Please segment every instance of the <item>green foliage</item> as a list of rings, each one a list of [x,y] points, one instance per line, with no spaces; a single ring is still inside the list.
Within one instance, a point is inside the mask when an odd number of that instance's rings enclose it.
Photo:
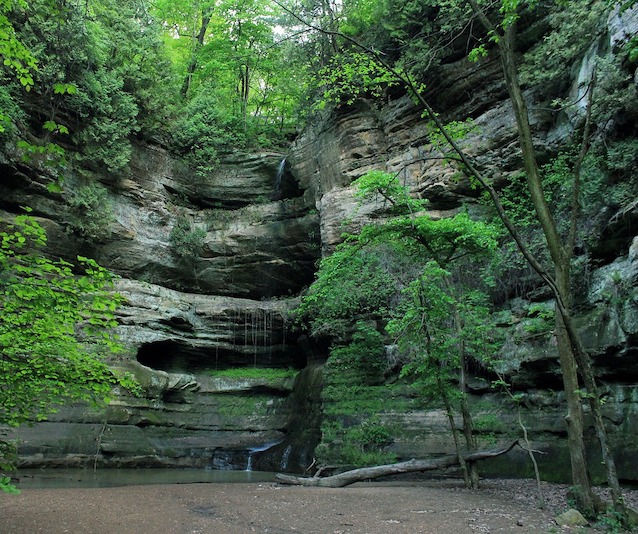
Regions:
[[[544,304],[531,304],[527,311],[527,317],[523,322],[523,330],[525,334],[525,337],[530,337],[546,335],[552,333],[555,327],[555,313],[554,306],[543,303]]]
[[[111,172],[121,171],[128,163],[131,154],[130,137],[142,130],[148,133],[157,131],[157,125],[166,118],[165,110],[170,110],[172,100],[164,82],[171,79],[170,71],[164,58],[158,29],[149,18],[143,6],[135,0],[97,0],[87,4],[77,1],[56,3],[45,0],[35,0],[30,2],[12,2],[13,9],[7,14],[9,23],[16,29],[15,35],[37,63],[37,70],[33,70],[32,95],[18,103],[22,108],[32,110],[34,106],[47,110],[42,135],[46,144],[54,136],[68,131],[75,146],[81,150],[77,157],[83,164]],[[65,124],[60,124],[60,117],[64,117]]]
[[[322,100],[317,103],[317,108],[322,109],[327,103],[340,104],[344,103],[350,105],[358,98],[365,95],[379,97],[385,89],[397,84],[396,76],[383,67],[375,60],[366,54],[354,51],[342,54],[331,59],[329,64],[319,71],[317,85],[324,87]]]
[[[70,208],[69,215],[69,225],[72,231],[84,238],[94,241],[101,241],[110,235],[110,226],[115,220],[112,202],[105,187],[98,182],[92,182],[87,185],[67,189],[68,197],[67,201]]]
[[[391,462],[395,460],[395,456],[385,451],[385,447],[392,443],[392,429],[381,424],[377,415],[391,407],[396,409],[399,405],[393,399],[398,392],[391,386],[382,385],[383,376],[388,366],[382,335],[369,322],[358,321],[349,343],[333,346],[323,370],[322,400],[324,413],[322,424],[322,442],[315,453],[322,463],[337,463],[360,466]]]
[[[451,121],[445,124],[445,130],[449,137],[456,141],[459,141],[465,138],[471,133],[475,133],[479,130],[472,117],[461,121]],[[448,144],[442,132],[435,125],[432,120],[429,124],[429,139],[431,144],[440,150],[447,151],[448,149]]]
[[[606,2],[598,0],[579,2],[551,2],[551,12],[549,17],[550,29],[547,35],[526,54],[521,70],[521,75],[523,82],[542,88],[554,95],[562,85],[568,81],[565,75],[567,69],[582,59],[589,48],[595,35],[599,35],[602,30],[601,26],[607,18],[603,15],[610,9]]]
[[[359,385],[373,385],[380,382],[387,365],[382,336],[374,327],[363,321],[357,321],[349,344],[336,346],[331,349],[329,364],[324,371],[324,377],[329,386],[343,385],[349,387]],[[329,389],[325,395],[329,396]]]
[[[297,375],[298,371],[294,369],[247,367],[243,367],[239,368],[232,368],[220,370],[210,370],[208,374],[214,377],[236,379],[262,379],[272,381],[294,378]]]
[[[633,78],[633,72],[629,72],[623,68],[624,59],[620,56],[597,57],[597,83],[593,94],[592,117],[597,123],[604,123],[620,116],[622,120],[629,116],[634,116],[638,115],[637,93]],[[599,136],[606,141],[604,132],[599,132]]]
[[[82,90],[71,97],[69,104],[75,108],[83,120],[83,128],[74,135],[74,139],[81,147],[84,154],[81,158],[84,162],[93,166],[102,164],[108,172],[114,173],[123,170],[129,162],[132,154],[130,139],[131,134],[136,133],[139,128],[136,120],[138,109],[133,96],[124,91],[124,80],[118,77],[115,71],[109,71],[105,69],[86,76]]]
[[[204,176],[215,168],[219,160],[219,155],[246,146],[246,140],[245,135],[241,130],[239,117],[230,114],[224,113],[224,109],[215,94],[202,89],[185,107],[182,116],[176,123],[174,137],[175,147],[189,165],[195,168],[199,175]]]
[[[408,363],[402,368],[402,376],[412,376],[423,398],[427,400],[438,400],[443,395],[450,399],[457,399],[461,393],[456,386],[457,376],[465,361],[473,361],[485,367],[489,367],[500,345],[496,327],[491,316],[487,295],[478,290],[457,287],[450,283],[451,274],[434,262],[428,262],[420,278],[412,282],[404,292],[404,298],[386,329],[396,340],[401,351],[408,355]]]
[[[379,313],[386,315],[386,310],[397,305],[403,291],[415,280],[422,280],[422,269],[433,261],[441,268],[472,254],[478,258],[496,247],[496,230],[490,225],[472,220],[465,212],[446,219],[434,220],[423,213],[418,214],[413,211],[425,205],[420,201],[411,199],[404,187],[399,186],[391,175],[374,171],[356,182],[360,187],[358,195],[369,198],[376,194],[382,195],[399,215],[384,223],[364,226],[358,235],[351,236],[321,263],[316,281],[302,301],[299,313],[309,319],[314,334],[327,333],[343,336],[347,324],[357,316]]]
[[[397,70],[408,75],[419,84],[428,83],[435,74],[442,58],[456,55],[457,40],[464,39],[461,35],[464,23],[468,20],[468,7],[465,2],[456,0],[382,0],[381,11],[376,19],[371,19],[368,27],[359,32],[358,37],[366,44],[376,50],[381,50]],[[463,48],[472,43],[463,42]]]
[[[274,28],[282,29],[281,12],[277,5],[260,0],[225,0],[218,2],[177,2],[160,0],[153,8],[156,19],[162,22],[165,29],[165,41],[175,69],[182,77],[182,94],[185,98],[184,105],[190,111],[178,118],[178,142],[180,151],[193,154],[196,168],[212,165],[218,153],[248,146],[278,146],[294,130],[301,96],[307,83],[304,76],[305,65],[293,43],[279,37]],[[192,134],[196,130],[201,130],[206,137],[200,145]],[[213,114],[212,120],[206,119],[205,114]]]
[[[37,249],[46,245],[46,233],[36,220],[27,215],[19,215],[12,223],[2,222],[3,229],[0,233],[0,290],[2,294],[0,326],[0,425],[17,426],[28,421],[43,420],[59,405],[67,402],[84,401],[100,404],[106,400],[112,388],[117,384],[134,390],[134,383],[127,377],[115,376],[103,359],[123,350],[112,331],[116,324],[114,312],[123,298],[112,292],[112,275],[91,259],[79,257],[77,265],[44,257]]]
[[[3,493],[12,494],[19,494],[20,490],[11,482],[11,478],[7,476],[0,475],[0,489]]]
[[[523,237],[529,250],[543,263],[549,261],[546,244],[538,224],[534,207],[530,197],[526,179],[524,173],[515,173],[499,191],[500,200],[508,216]],[[573,167],[577,156],[574,149],[568,148],[540,168],[545,198],[552,210],[558,228],[563,236],[567,236],[572,206]],[[522,295],[538,285],[538,278],[513,242],[503,238],[499,253],[493,257],[490,271],[499,284],[493,296],[499,301],[511,295]],[[581,213],[582,224],[578,226],[578,236],[579,242],[592,234],[590,222],[596,215],[589,193],[593,184],[598,178],[589,175],[588,165],[584,165],[582,172],[583,176],[580,204],[585,208]],[[497,215],[493,212],[492,224],[499,228],[502,236],[507,236],[507,232]],[[493,204],[485,192],[482,200],[490,210]]]
[[[378,391],[389,386],[375,386],[392,367],[402,366],[402,376],[407,377],[417,386],[422,399],[440,399],[443,394],[450,403],[462,395],[455,386],[459,371],[468,359],[484,363],[496,352],[497,345],[486,296],[478,289],[482,262],[496,247],[497,232],[491,225],[471,220],[467,213],[434,221],[423,210],[425,203],[410,196],[406,188],[399,184],[394,176],[374,170],[355,182],[359,188],[356,195],[363,200],[383,199],[394,216],[382,223],[365,225],[357,235],[350,235],[320,266],[316,281],[302,301],[300,312],[310,321],[313,335],[328,333],[336,337],[341,344],[333,347],[324,371],[323,401],[330,438],[340,446],[324,441],[322,453],[327,460],[339,455],[355,463],[355,456],[368,452],[357,442],[358,434],[333,425],[344,414],[361,415],[364,410],[374,413],[384,409],[383,399],[391,394]],[[471,259],[474,279],[468,287],[463,285],[455,266]],[[384,346],[389,340],[397,346],[399,357],[389,361]],[[349,335],[349,327],[356,321],[355,331]],[[375,322],[356,320],[363,317],[372,318]]]
[[[620,177],[624,179],[629,179],[632,172],[638,162],[638,138],[629,138],[610,143],[606,146],[606,150],[604,164],[616,180]],[[616,201],[617,204],[621,204],[621,202]]]
[[[191,263],[195,261],[199,256],[206,236],[206,232],[203,228],[193,227],[189,218],[184,215],[179,214],[169,236],[169,242],[172,253],[179,259]]]
[[[392,463],[396,461],[396,455],[383,449],[393,443],[392,430],[379,422],[378,418],[369,418],[358,424],[347,427],[338,422],[332,422],[322,425],[322,441],[315,451],[318,461],[327,465],[338,464],[359,467]]]
[[[4,472],[11,471],[14,467],[17,456],[17,448],[15,442],[6,439],[2,430],[0,430],[0,493],[19,494],[20,492],[12,482],[10,476],[5,476]]]
[[[352,185],[356,188],[355,197],[363,200],[382,199],[386,204],[387,209],[392,213],[402,214],[420,211],[426,208],[427,204],[427,200],[417,199],[412,197],[406,187],[399,183],[398,176],[378,170],[371,170],[353,182]]]
[[[20,39],[17,35],[13,24],[9,16],[14,9],[25,8],[27,4],[25,0],[2,0],[0,3],[0,56],[3,57],[3,65],[11,71],[20,84],[28,91],[32,88],[34,83],[32,74],[37,68],[37,61],[32,52]],[[5,108],[0,107],[0,117],[4,117],[6,112]]]
[[[4,141],[14,138],[17,133],[15,126],[16,122],[24,120],[24,114],[18,103],[19,100],[16,98],[17,88],[7,83],[3,76],[0,80],[0,140]]]
[[[598,515],[596,519],[596,523],[594,526],[612,534],[619,534],[629,532],[633,532],[636,526],[633,524],[626,525],[626,519],[622,514],[615,510],[610,506],[605,512]]]
[[[347,242],[337,248],[334,253],[321,261],[316,280],[302,300],[301,304],[296,313],[301,320],[309,322],[313,336],[328,335],[344,338],[353,317],[375,313],[386,308],[395,292],[397,282],[393,273],[402,269],[402,265],[396,265],[395,257],[392,253],[392,245],[362,248],[354,246],[352,242]],[[409,270],[412,266],[405,265]]]

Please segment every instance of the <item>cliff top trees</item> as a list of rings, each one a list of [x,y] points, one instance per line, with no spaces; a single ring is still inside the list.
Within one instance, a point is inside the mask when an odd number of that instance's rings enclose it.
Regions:
[[[283,29],[280,10],[265,0],[209,2],[203,1],[155,2],[152,7],[138,0],[115,2],[108,0],[53,2],[46,0],[28,2],[5,0],[0,6],[0,48],[4,61],[2,69],[7,81],[0,89],[0,131],[23,139],[28,131],[44,144],[52,140],[73,148],[84,167],[105,169],[114,174],[125,172],[131,153],[131,140],[135,137],[159,139],[204,170],[224,152],[244,147],[281,146],[295,129],[307,80],[303,60]],[[59,130],[42,131],[38,125],[50,121],[65,128],[69,135],[60,140]]]
[[[276,146],[284,141],[294,127],[300,99],[306,84],[303,63],[295,60],[293,50],[281,31],[281,15],[272,3],[262,0],[213,2],[182,0],[178,2],[158,2],[154,9],[154,16],[163,23],[165,30],[164,41],[170,53],[173,65],[182,79],[181,94],[185,113],[177,122],[176,140],[179,150],[190,158],[204,172],[207,161],[214,163],[219,153],[242,147]]]

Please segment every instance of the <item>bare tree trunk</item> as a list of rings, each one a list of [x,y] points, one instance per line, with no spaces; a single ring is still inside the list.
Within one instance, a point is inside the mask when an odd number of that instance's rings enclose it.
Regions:
[[[509,25],[497,40],[506,85],[516,120],[520,146],[526,175],[528,188],[535,210],[537,219],[541,226],[555,271],[555,282],[563,309],[558,308],[559,304],[557,298],[556,331],[558,349],[567,407],[567,415],[566,419],[571,462],[572,478],[579,509],[589,516],[595,515],[594,498],[588,473],[583,434],[584,428],[583,422],[582,403],[579,393],[578,369],[576,352],[580,348],[574,346],[567,331],[567,323],[571,322],[570,307],[570,255],[562,246],[556,223],[545,197],[534,148],[526,101],[520,86],[513,45],[514,25]],[[472,9],[487,31],[494,32],[498,31],[479,7],[475,0],[467,0]]]
[[[467,357],[465,349],[465,344],[462,337],[462,325],[459,311],[456,308],[454,314],[455,328],[458,340],[460,339],[458,351],[459,353],[459,377],[460,405],[463,427],[463,431],[465,439],[467,450],[472,452],[477,450],[477,446],[472,417],[467,397]],[[479,474],[477,465],[471,461],[468,466],[469,480],[471,489],[479,489]]]
[[[411,460],[394,464],[356,469],[328,477],[303,477],[281,474],[276,475],[277,481],[283,484],[324,487],[344,487],[353,483],[377,478],[390,475],[445,469],[459,464],[459,457],[455,454],[429,460]],[[497,457],[510,451],[519,442],[517,441],[504,448],[464,454],[463,459],[467,462],[476,462],[484,459]]]
[[[192,82],[192,78],[197,66],[197,54],[200,48],[203,46],[205,37],[213,12],[213,8],[211,7],[202,12],[202,18],[199,31],[193,40],[193,48],[190,61],[187,68],[187,72],[181,90],[181,94],[182,98],[186,98]]]
[[[465,485],[468,489],[472,488],[472,483],[466,461],[463,456],[458,435],[458,431],[455,424],[453,412],[448,396],[443,388],[445,387],[441,382],[440,376],[437,376],[437,380],[440,394],[442,398],[446,412],[455,447],[457,459],[463,475]]]

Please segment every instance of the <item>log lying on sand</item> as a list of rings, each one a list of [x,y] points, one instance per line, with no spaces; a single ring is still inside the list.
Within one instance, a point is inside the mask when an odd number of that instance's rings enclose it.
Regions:
[[[276,474],[276,480],[282,484],[323,487],[330,487],[334,488],[347,486],[356,482],[378,478],[383,476],[413,472],[421,472],[448,468],[459,464],[459,457],[454,454],[428,460],[419,460],[413,459],[408,461],[392,464],[355,469],[331,476],[325,477],[316,476],[312,477],[303,477],[281,474]],[[515,441],[506,448],[474,452],[463,455],[465,462],[472,462],[495,457],[509,452],[519,441]]]

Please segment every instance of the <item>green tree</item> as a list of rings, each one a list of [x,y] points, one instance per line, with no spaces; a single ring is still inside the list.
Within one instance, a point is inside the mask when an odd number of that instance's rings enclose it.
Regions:
[[[33,72],[37,67],[37,61],[32,52],[18,37],[14,26],[8,15],[15,9],[26,7],[26,1],[22,0],[1,0],[0,5],[0,54],[4,59],[4,66],[10,69],[23,87],[28,91],[33,85]]]
[[[297,103],[304,87],[302,62],[296,62],[292,65],[283,52],[291,50],[288,41],[274,30],[281,16],[272,3],[261,0],[240,1],[236,0],[225,0],[217,3],[203,2],[159,2],[155,9],[156,16],[165,22],[167,30],[166,41],[170,49],[175,68],[184,78],[182,90],[184,113],[177,123],[176,138],[181,151],[192,150],[196,157],[212,154],[212,158],[197,167],[204,173],[207,166],[214,165],[217,154],[249,146],[278,146],[296,124]],[[202,132],[203,136],[191,135],[196,131]]]
[[[131,153],[131,137],[143,131],[148,136],[157,134],[159,125],[165,120],[172,100],[170,93],[171,72],[160,37],[160,33],[141,3],[136,0],[117,2],[110,0],[56,2],[36,0],[30,2],[14,2],[6,17],[15,32],[15,36],[33,58],[32,78],[29,95],[12,91],[18,105],[29,116],[27,121],[17,123],[19,135],[38,147],[54,141],[69,147],[69,140],[59,141],[62,127],[70,136],[71,146],[79,152],[76,156],[86,166],[119,173],[127,166]],[[46,128],[53,123],[56,128]]]
[[[469,362],[475,362],[486,368],[490,366],[498,349],[493,322],[491,318],[487,295],[476,289],[470,289],[451,283],[452,273],[444,269],[435,261],[431,261],[422,269],[422,274],[405,289],[399,306],[393,312],[387,330],[396,341],[403,354],[407,355],[408,363],[402,368],[402,375],[413,377],[421,395],[425,400],[441,402],[446,412],[460,465],[468,488],[478,488],[478,473],[475,464],[467,465],[463,457],[463,449],[454,416],[457,405],[461,413],[463,434],[466,450],[475,451],[477,447],[473,420],[467,397],[467,375]]]
[[[459,405],[463,422],[463,431],[467,449],[476,450],[471,414],[466,397],[466,373],[470,359],[485,360],[494,346],[486,341],[490,323],[484,306],[478,306],[480,291],[456,284],[450,271],[462,259],[471,258],[476,272],[482,258],[496,247],[496,232],[490,225],[471,220],[465,212],[447,219],[433,220],[423,211],[425,202],[410,197],[406,188],[398,184],[396,176],[378,171],[371,171],[355,182],[361,197],[369,199],[376,195],[388,204],[392,219],[384,223],[365,225],[358,234],[350,236],[321,264],[316,281],[302,301],[301,312],[310,314],[314,333],[325,331],[336,335],[349,332],[344,326],[358,317],[377,318],[381,324],[389,316],[387,331],[410,362],[404,368],[404,373],[415,377],[425,397],[440,397],[446,410],[468,487],[478,485],[478,475],[474,466],[465,466],[454,420],[454,405]]]
[[[517,247],[531,267],[551,290],[555,298],[557,310],[557,334],[560,358],[568,403],[568,431],[574,484],[581,509],[590,515],[594,514],[594,498],[588,478],[583,442],[582,410],[579,383],[579,377],[588,392],[586,396],[594,415],[596,431],[602,449],[615,508],[622,513],[622,498],[601,415],[597,389],[588,355],[583,349],[571,317],[570,266],[574,248],[574,230],[579,212],[579,189],[582,164],[589,148],[592,124],[591,117],[595,82],[593,78],[586,93],[587,109],[582,128],[582,142],[572,167],[573,185],[573,202],[571,230],[563,242],[552,212],[547,202],[532,140],[528,114],[519,79],[518,55],[515,46],[516,23],[522,10],[535,7],[536,2],[521,0],[505,0],[497,6],[474,0],[458,0],[439,4],[435,16],[452,12],[456,13],[457,24],[465,25],[474,15],[484,28],[487,42],[479,42],[471,56],[476,58],[488,53],[488,47],[496,45],[502,63],[507,90],[514,108],[526,178],[537,221],[545,239],[550,258],[550,269],[546,268],[540,259],[531,252],[503,205],[491,179],[477,168],[472,159],[462,149],[452,133],[448,130],[425,97],[425,87],[414,75],[407,63],[395,60],[382,51],[350,35],[324,30],[351,46],[366,53],[380,69],[388,73],[407,90],[424,109],[424,113],[438,130],[450,148],[447,156],[459,161],[462,170],[484,188]],[[601,3],[555,2],[556,10],[569,8],[581,13],[589,11],[590,5]],[[340,92],[347,95],[356,81],[356,71],[341,84]],[[568,54],[573,59],[581,58],[584,51]]]
[[[596,77],[589,84],[589,97],[582,135],[580,152],[573,166],[573,198],[570,230],[566,238],[561,236],[555,217],[547,201],[534,145],[527,104],[522,91],[515,48],[516,22],[526,2],[518,0],[503,1],[498,20],[492,20],[476,0],[467,0],[468,5],[496,44],[503,69],[505,81],[517,124],[520,148],[529,192],[535,211],[536,217],[544,235],[554,272],[552,277],[534,258],[537,268],[552,290],[556,299],[556,335],[568,410],[567,422],[573,481],[580,508],[591,516],[595,513],[595,499],[589,480],[583,439],[584,429],[580,380],[585,387],[594,419],[594,424],[601,448],[614,508],[626,518],[626,513],[613,457],[610,450],[600,407],[600,396],[589,356],[584,348],[572,320],[571,267],[575,244],[575,234],[579,211],[580,170],[589,148],[591,131],[591,114]]]
[[[62,260],[50,260],[38,250],[46,245],[46,233],[33,217],[20,215],[12,222],[1,221],[3,229],[0,233],[0,290],[2,297],[0,320],[0,428],[13,427],[30,421],[43,420],[61,404],[71,401],[86,401],[103,403],[115,385],[136,389],[129,377],[115,375],[104,360],[110,355],[117,354],[122,348],[112,332],[116,324],[114,312],[122,298],[112,292],[112,275],[89,258],[79,257],[77,266]],[[5,440],[0,440],[0,468],[10,468],[9,446]]]

